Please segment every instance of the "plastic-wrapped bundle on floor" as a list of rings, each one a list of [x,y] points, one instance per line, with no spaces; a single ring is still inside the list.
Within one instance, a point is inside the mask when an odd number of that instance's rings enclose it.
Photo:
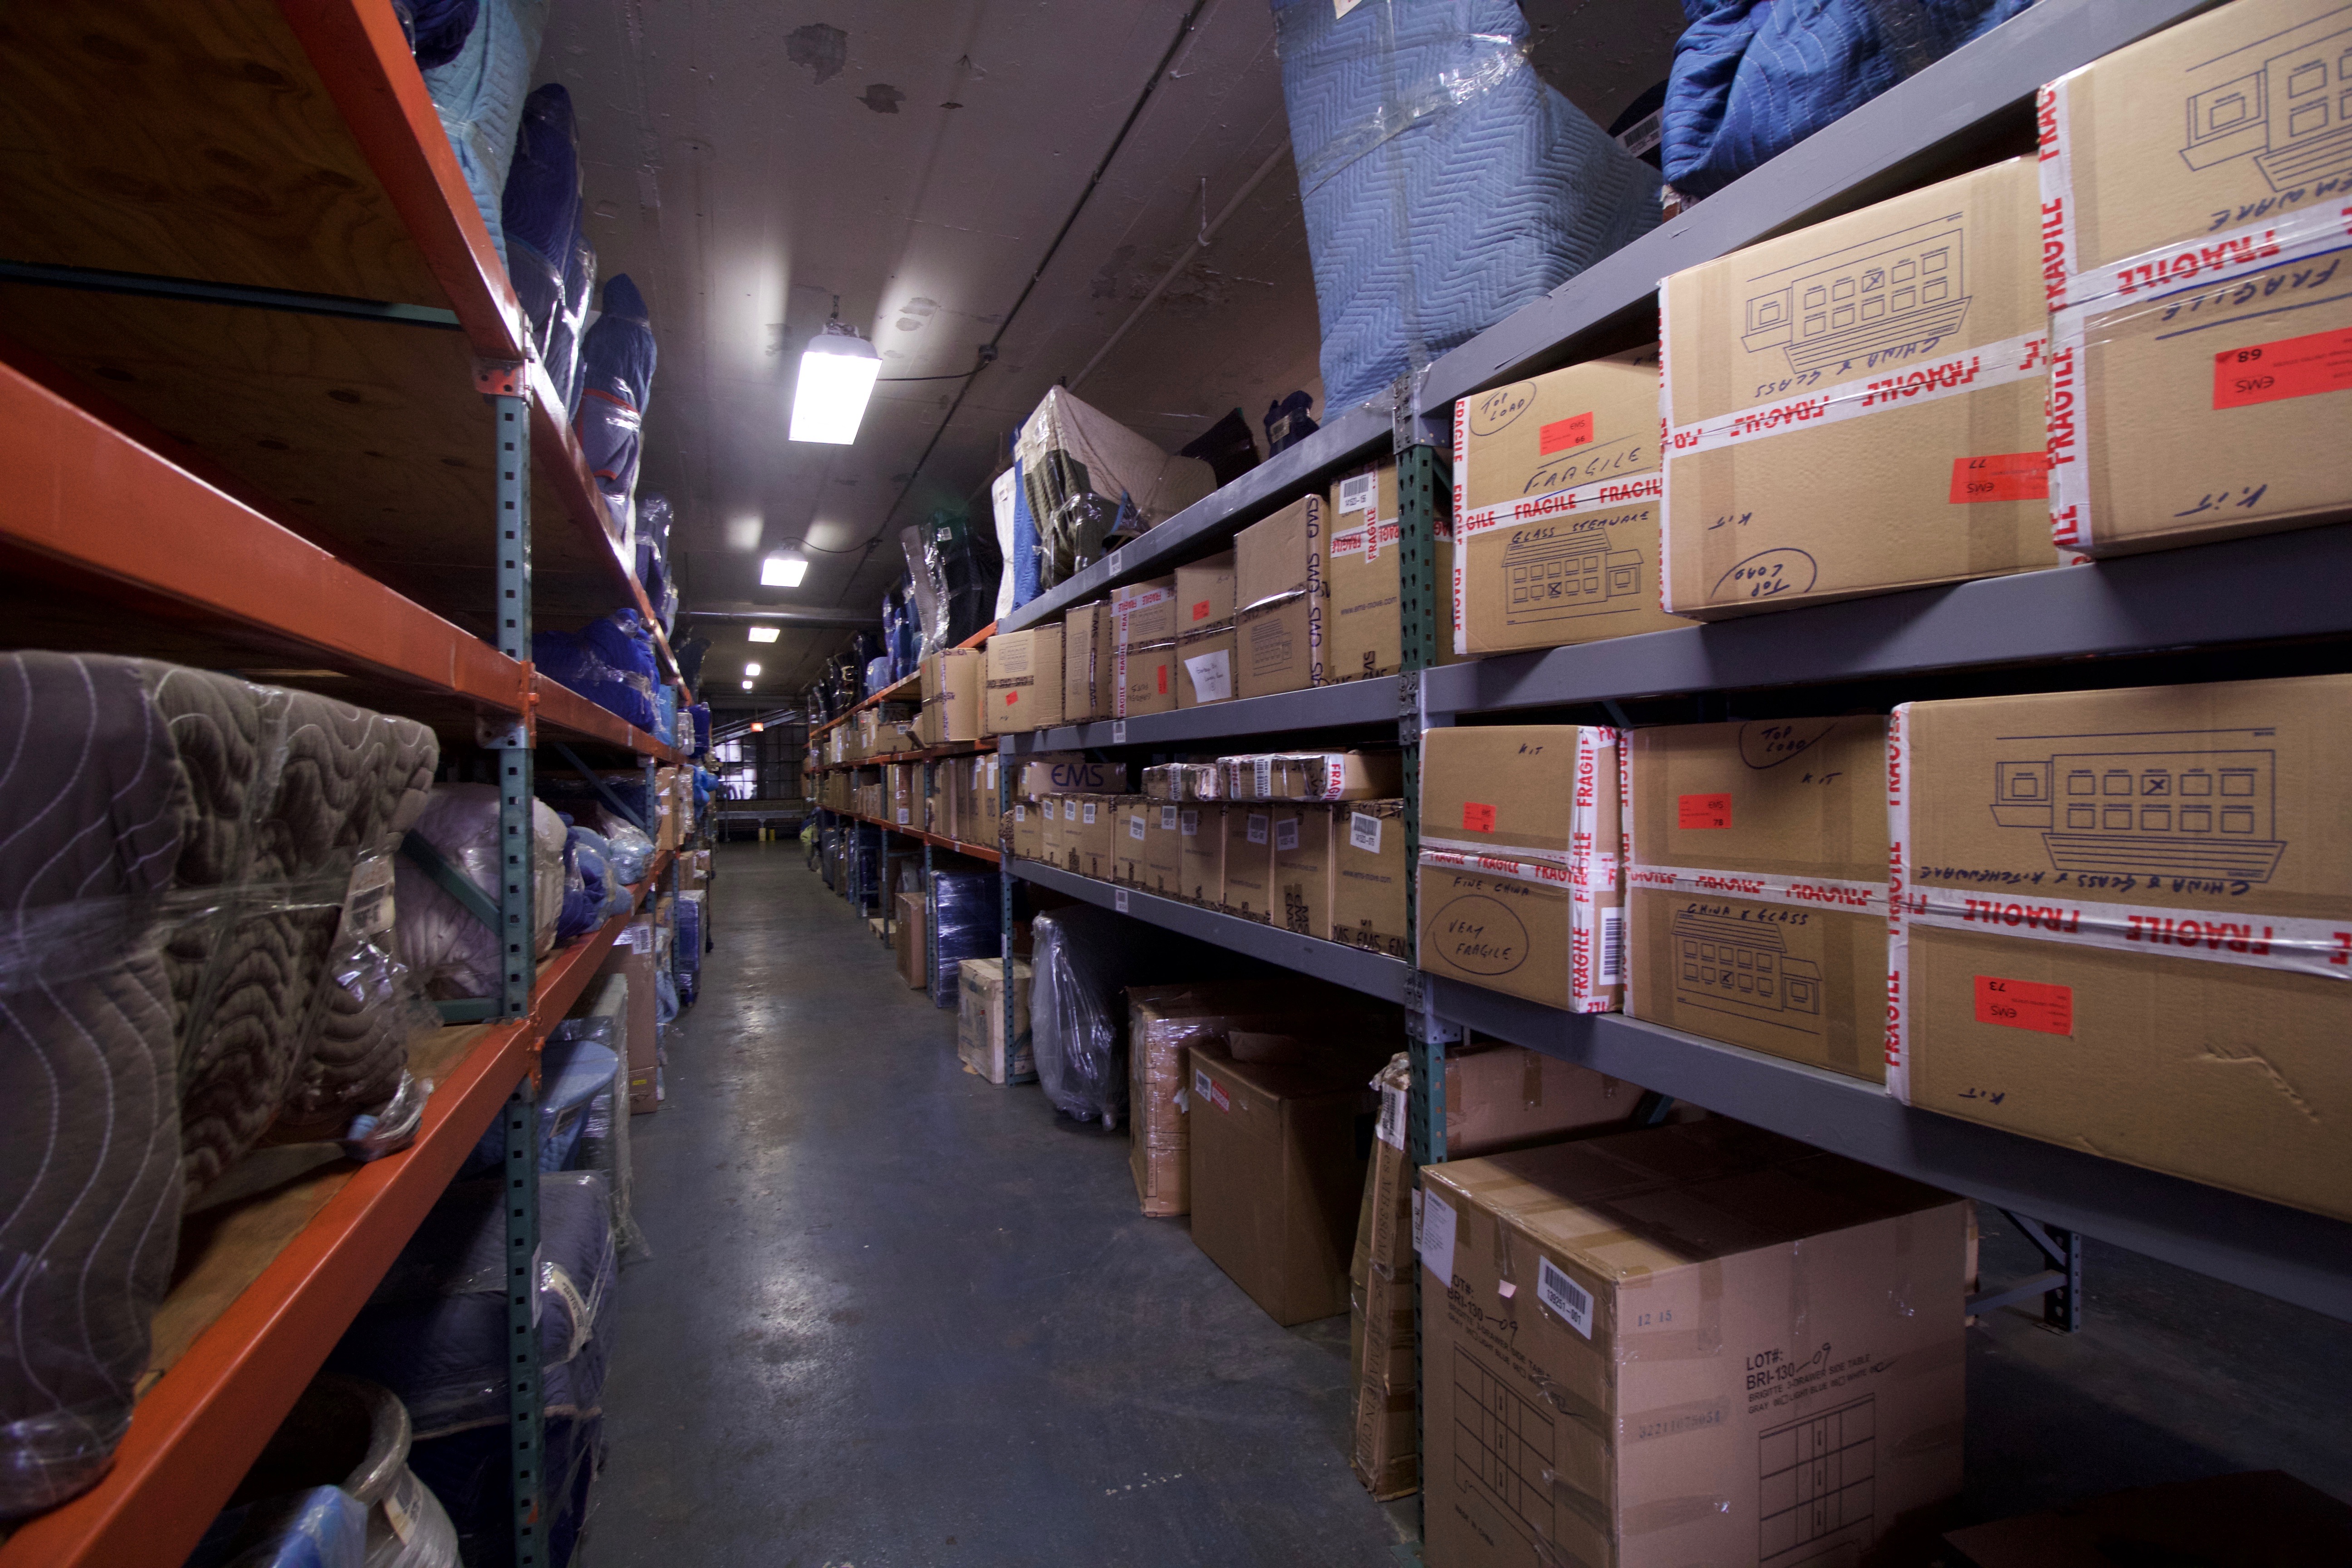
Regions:
[[[455,1525],[467,1568],[506,1568],[512,1561],[508,1511],[507,1269],[502,1179],[454,1184],[431,1211],[328,1360],[328,1369],[383,1384],[404,1401],[415,1429],[408,1466],[441,1501]],[[551,1565],[567,1563],[587,1513],[589,1489],[601,1457],[601,1405],[616,1265],[605,1178],[595,1172],[562,1172],[541,1176],[537,1310],[545,1434],[542,1505]]]
[[[261,1138],[298,1090],[329,989],[329,963],[358,859],[421,805],[438,756],[430,731],[338,702],[152,661],[26,651],[0,657],[0,745],[13,760],[0,784],[9,831],[0,843],[0,1520],[50,1508],[96,1480],[129,1421],[132,1389],[148,1356],[150,1319],[168,1283],[183,1205]]]
[[[572,102],[564,87],[551,82],[533,90],[524,102],[501,205],[509,275],[551,380],[568,404],[576,345],[576,322],[568,320],[572,301],[566,288],[567,274],[578,266],[575,243],[580,228],[581,192],[576,127]]]
[[[1022,427],[1014,449],[1038,536],[1038,590],[1050,588],[1103,555],[1109,542],[1133,537],[1208,495],[1215,486],[1213,468],[1201,459],[1171,456],[1059,387],[1052,388]]]
[[[1327,410],[1360,404],[1657,225],[1659,176],[1536,75],[1524,55],[1529,30],[1514,0],[1459,0],[1448,5],[1381,0],[1338,9],[1322,0],[1276,0],[1274,9],[1286,100],[1317,287]]]
[[[425,79],[442,124],[492,242],[510,270],[501,212],[520,118],[551,0],[479,0],[478,15],[457,56],[446,63],[425,70]]]
[[[1002,956],[1002,905],[999,876],[995,871],[971,872],[936,870],[931,873],[936,936],[929,956],[930,971],[929,991],[936,1007],[953,1010],[960,1005],[960,965],[964,959]],[[1026,884],[1015,883],[1016,900]]]
[[[1907,0],[1894,5],[1876,0],[1813,0],[1801,5],[1757,0],[1682,0],[1690,26],[1677,43],[1662,115],[1662,156],[1665,180],[1687,199],[1707,196],[1958,47],[2024,10],[2033,0]]]
[[[985,626],[993,616],[993,607],[1003,563],[990,529],[973,527],[966,513],[943,510],[934,512],[925,531],[924,564],[941,621],[940,647],[959,647]]]
[[[678,896],[675,904],[676,933],[672,967],[675,973],[684,976],[698,973],[705,945],[703,923],[706,901],[699,892],[688,892]]]
[[[496,996],[504,974],[500,936],[445,889],[407,853],[396,864],[397,949],[401,959],[421,978],[427,995],[437,999]],[[499,793],[492,784],[457,784],[439,786],[413,832],[495,904],[500,883]],[[564,891],[563,851],[567,835],[562,817],[543,802],[532,802],[534,950],[541,958],[553,950]]]
[[[625,519],[635,487],[642,443],[642,422],[656,367],[656,349],[647,308],[639,290],[626,274],[616,274],[604,285],[602,312],[582,337],[578,428],[583,449],[600,490],[616,519]],[[650,596],[657,590],[640,574]]]

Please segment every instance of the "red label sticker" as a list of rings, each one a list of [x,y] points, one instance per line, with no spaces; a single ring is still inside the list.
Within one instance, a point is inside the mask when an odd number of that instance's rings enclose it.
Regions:
[[[1195,621],[1205,619],[1210,616],[1211,601],[1198,601],[1192,608],[1191,618]]]
[[[2072,990],[2070,986],[1975,975],[1975,1016],[1979,1022],[2064,1036],[2072,1035]]]
[[[1569,418],[1542,425],[1539,431],[1540,453],[1546,455],[1588,444],[1593,439],[1593,414],[1586,412]]]
[[[1162,664],[1156,667],[1157,689],[1157,695],[1165,695],[1168,690],[1168,681],[1169,672],[1166,665]]]
[[[1685,794],[1678,796],[1678,827],[1685,829],[1728,829],[1732,824],[1732,796],[1727,793],[1711,794]]]
[[[1004,700],[1008,706],[1017,701],[1018,691],[1008,690],[1005,694]]]
[[[1493,832],[1496,812],[1492,805],[1476,803],[1465,803],[1463,809],[1463,826],[1466,831]]]
[[[1948,500],[1953,504],[2048,499],[2048,460],[2043,451],[1992,455],[1955,459]]]
[[[2213,406],[2218,409],[2237,407],[2352,388],[2352,330],[2339,330],[2220,353],[2216,356]]]

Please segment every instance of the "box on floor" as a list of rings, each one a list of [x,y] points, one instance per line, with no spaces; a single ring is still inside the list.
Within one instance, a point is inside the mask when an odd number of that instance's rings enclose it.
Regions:
[[[1948,1194],[1734,1122],[1713,1120],[1423,1167],[1419,1245],[1427,1474],[1448,1479],[1424,1510],[1424,1552],[1432,1568],[1527,1568],[1562,1560],[1641,1568],[1850,1561],[1922,1539],[1960,1488],[1965,1387],[1962,1203]]]
[[[1001,1086],[1034,1079],[1030,1014],[1033,971],[1030,963],[1015,958],[1013,1034],[1009,1042],[1005,1031],[1003,959],[965,959],[959,964],[958,1054],[964,1069]]]
[[[659,1109],[655,1076],[658,1062],[658,1042],[654,925],[650,916],[641,916],[630,921],[599,966],[598,976],[622,975],[627,985],[627,1001],[623,1028],[631,1112],[642,1114]]]
[[[1419,1487],[1416,1290],[1411,1215],[1414,1168],[1406,1152],[1411,1058],[1400,1053],[1373,1080],[1381,1104],[1360,1214],[1355,1253],[1350,1270],[1352,1366],[1356,1397],[1350,1465],[1375,1500],[1385,1500],[1409,1494]]]
[[[893,943],[899,977],[913,989],[925,989],[928,983],[928,957],[924,900],[919,893],[901,893],[897,896],[897,910],[893,931]]]

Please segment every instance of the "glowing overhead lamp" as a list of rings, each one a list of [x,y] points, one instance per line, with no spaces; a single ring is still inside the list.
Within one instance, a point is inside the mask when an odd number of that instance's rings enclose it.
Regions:
[[[775,626],[753,625],[748,628],[748,638],[751,642],[758,644],[772,644],[778,640],[780,628]]]
[[[808,568],[808,560],[796,549],[788,549],[765,558],[761,563],[761,584],[766,586],[798,587],[805,577]]]
[[[761,672],[761,666],[757,662],[747,662],[744,667],[744,674],[746,678],[757,678]]]
[[[746,679],[741,681],[741,689],[746,691],[752,690],[754,684],[753,679]]]
[[[875,346],[839,321],[836,296],[834,315],[803,352],[794,394],[789,430],[790,440],[847,446],[855,440],[880,367],[879,354]]]

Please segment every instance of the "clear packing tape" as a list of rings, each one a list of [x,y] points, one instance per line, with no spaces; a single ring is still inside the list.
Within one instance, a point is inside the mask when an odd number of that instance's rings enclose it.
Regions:
[[[1296,149],[1297,173],[1301,192],[1312,193],[1370,152],[1437,115],[1446,113],[1498,87],[1529,67],[1525,47],[1518,39],[1496,33],[1462,32],[1447,41],[1451,47],[1427,49],[1402,72],[1392,0],[1369,0],[1368,9],[1373,14],[1377,56],[1383,63],[1381,92],[1349,127],[1313,149]],[[1323,52],[1354,56],[1365,47],[1336,37],[1337,16],[1310,0],[1278,12],[1277,47],[1286,60]]]

